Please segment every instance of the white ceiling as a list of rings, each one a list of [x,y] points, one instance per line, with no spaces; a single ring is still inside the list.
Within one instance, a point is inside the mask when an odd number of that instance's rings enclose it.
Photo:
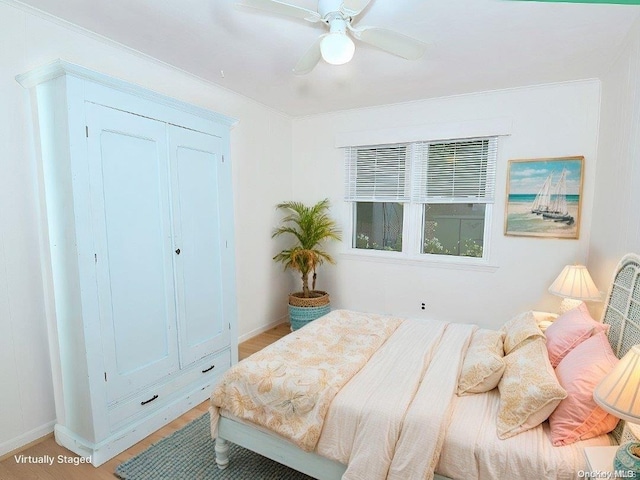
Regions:
[[[427,53],[419,61],[407,61],[356,41],[355,58],[344,66],[331,66],[322,62],[308,75],[296,76],[291,71],[297,61],[324,30],[324,26],[234,6],[235,0],[20,0],[26,4],[68,21],[293,116],[415,100],[433,97],[553,82],[598,77],[606,71],[631,26],[640,17],[640,6],[497,0],[373,0],[353,24],[376,26],[392,29],[430,43]],[[289,0],[294,4],[315,10],[318,2],[312,0]]]

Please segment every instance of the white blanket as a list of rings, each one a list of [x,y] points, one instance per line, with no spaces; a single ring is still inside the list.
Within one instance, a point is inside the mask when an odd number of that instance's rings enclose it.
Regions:
[[[386,479],[411,480],[432,479],[451,413],[452,399],[455,393],[459,372],[472,334],[476,327],[470,325],[452,324],[435,321],[426,322],[406,320],[363,368],[336,396],[329,410],[317,449],[318,454],[348,465],[343,480],[382,480]]]
[[[547,422],[537,427],[502,441],[497,437],[496,424],[496,417],[499,406],[499,391],[495,389],[487,393],[454,398],[453,416],[448,428],[444,447],[436,470],[441,474],[451,478],[468,480],[534,478],[561,480],[577,480],[584,477],[587,466],[583,449],[587,446],[605,446],[614,444],[612,438],[606,435],[575,443],[567,446],[555,447],[551,444],[549,426]]]

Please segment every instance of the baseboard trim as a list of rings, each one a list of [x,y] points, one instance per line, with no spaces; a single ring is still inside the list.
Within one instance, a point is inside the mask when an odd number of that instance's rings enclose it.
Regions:
[[[55,421],[51,421],[43,425],[14,438],[0,444],[0,462],[31,447],[45,440],[53,435]]]
[[[283,323],[287,323],[289,319],[288,314],[275,321],[267,325],[253,330],[243,335],[238,337],[238,343],[241,343],[269,330]]]

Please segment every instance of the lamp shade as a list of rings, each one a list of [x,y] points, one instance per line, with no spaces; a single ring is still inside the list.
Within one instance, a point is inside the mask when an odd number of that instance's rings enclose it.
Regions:
[[[616,365],[613,369],[601,382],[596,388],[593,395],[594,399],[603,409],[617,417],[632,423],[640,423],[640,345],[634,345],[629,351]]]
[[[593,281],[586,267],[582,265],[566,265],[562,271],[549,288],[549,292],[555,295],[576,300],[589,301],[600,301],[601,297],[600,293]]]
[[[341,65],[349,62],[353,58],[355,50],[355,44],[345,33],[330,33],[321,40],[320,47],[322,58],[328,63],[334,65]]]

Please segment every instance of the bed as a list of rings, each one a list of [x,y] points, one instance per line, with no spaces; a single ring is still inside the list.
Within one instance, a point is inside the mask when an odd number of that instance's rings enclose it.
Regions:
[[[499,439],[496,432],[496,419],[500,405],[499,389],[467,396],[456,395],[459,374],[477,327],[436,321],[421,321],[344,311],[330,313],[335,319],[321,319],[277,342],[273,348],[250,358],[261,364],[260,371],[252,371],[255,365],[241,363],[230,374],[244,381],[244,387],[231,386],[236,379],[228,380],[226,389],[219,386],[214,392],[210,409],[217,465],[225,469],[232,459],[228,459],[228,442],[235,443],[320,480],[385,478],[403,480],[418,478],[452,479],[517,478],[524,476],[563,479],[579,478],[587,468],[583,450],[586,446],[613,445],[627,434],[622,421],[613,432],[562,446],[552,446],[548,421],[506,439]],[[610,286],[602,319],[608,330],[606,334],[614,354],[620,359],[634,344],[640,343],[640,257],[630,253],[620,261]],[[329,365],[327,370],[315,369],[312,377],[284,378],[281,359],[301,353],[308,365],[317,365],[328,358],[349,359],[337,366]],[[267,404],[277,401],[269,397],[283,378],[296,389],[284,393],[287,408],[282,417],[244,403],[260,393]],[[220,396],[236,395],[235,403],[224,404]],[[351,332],[345,325],[358,324],[358,333]],[[336,338],[345,338],[345,342],[332,342]],[[315,400],[309,404],[309,392]]]

